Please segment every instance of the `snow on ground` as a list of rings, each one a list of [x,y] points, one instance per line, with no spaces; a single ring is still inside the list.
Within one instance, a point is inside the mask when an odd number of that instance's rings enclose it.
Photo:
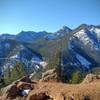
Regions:
[[[83,28],[82,30],[81,30],[75,34],[73,35],[76,37],[80,40],[86,45],[91,44],[89,43],[93,44],[93,40],[92,42],[91,40],[87,35],[87,34]]]
[[[76,57],[81,64],[86,67],[88,68],[90,67],[88,66],[92,64],[84,58],[84,57],[77,53],[76,52]]]
[[[94,49],[98,51],[100,50],[99,46],[100,48],[100,44],[95,44],[94,40],[90,39],[90,37],[89,37],[84,29],[81,30],[75,34],[74,33],[74,37],[76,37],[83,43],[85,44],[83,45],[88,45],[90,48],[90,50],[94,50]],[[100,37],[100,29],[94,28],[93,27],[90,31],[96,34],[97,34],[98,37]],[[91,32],[91,34],[92,34],[92,33]],[[98,41],[99,41],[99,40],[98,39]]]
[[[96,28],[94,28],[94,27],[90,29],[91,32],[95,32],[96,34],[100,34],[100,29]]]
[[[47,62],[43,61],[41,61],[40,64],[42,66],[45,68],[48,64]]]
[[[17,59],[19,57],[18,54],[12,56],[9,58],[13,59]]]

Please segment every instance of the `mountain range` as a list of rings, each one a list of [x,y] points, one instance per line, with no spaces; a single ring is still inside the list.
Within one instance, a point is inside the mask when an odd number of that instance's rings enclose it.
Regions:
[[[45,31],[39,32],[27,31],[23,31],[16,35],[6,34],[4,34],[0,35],[0,72],[1,76],[5,69],[9,66],[13,67],[16,61],[18,61],[24,63],[26,67],[24,68],[29,68],[28,70],[30,73],[35,72],[37,72],[37,70],[41,70],[40,71],[45,68],[47,69],[50,68],[55,67],[57,62],[58,58],[60,59],[60,64],[62,69],[64,73],[68,75],[69,72],[72,72],[71,73],[77,69],[84,71],[94,69],[92,68],[98,67],[99,69],[100,65],[100,25],[91,25],[83,24],[78,27],[74,29],[71,29],[66,26],[64,26],[59,30],[58,31],[53,33],[49,33]],[[59,54],[61,54],[60,56],[59,58]]]

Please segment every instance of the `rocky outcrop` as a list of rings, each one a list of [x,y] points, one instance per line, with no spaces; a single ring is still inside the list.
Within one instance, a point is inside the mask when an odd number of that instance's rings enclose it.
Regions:
[[[100,79],[100,76],[99,75],[89,74],[85,77],[85,78],[82,83],[90,83],[94,81],[98,81],[96,80]]]
[[[0,92],[1,96],[2,99],[0,99],[1,100],[7,100],[9,97],[9,99],[13,99],[17,97],[18,96],[18,92],[19,90],[15,84],[13,82],[12,84],[2,89],[1,90],[1,94]]]
[[[39,80],[42,82],[56,82],[61,81],[58,79],[60,79],[58,74],[57,69],[52,69],[50,70],[49,70],[43,73],[42,75],[42,79]]]
[[[19,79],[19,80],[14,82],[10,85],[2,89],[1,90],[1,96],[0,96],[2,99],[3,100],[13,100],[11,99],[20,100],[25,100],[23,99],[24,95],[27,96],[30,91],[34,88],[34,82],[33,82],[26,76],[22,77],[24,78]]]

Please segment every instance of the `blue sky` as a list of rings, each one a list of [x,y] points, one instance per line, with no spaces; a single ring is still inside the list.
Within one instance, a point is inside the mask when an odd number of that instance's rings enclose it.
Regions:
[[[64,25],[65,25],[71,28],[75,28],[81,24],[84,23],[97,25],[100,24],[100,0],[0,0],[0,33],[5,33],[16,34],[23,30],[28,31],[43,31],[45,30],[49,32],[54,32],[56,31]]]

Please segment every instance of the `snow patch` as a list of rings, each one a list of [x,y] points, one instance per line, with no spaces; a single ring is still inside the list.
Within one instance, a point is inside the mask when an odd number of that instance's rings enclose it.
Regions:
[[[77,53],[76,52],[76,57],[81,64],[86,67],[89,68],[89,66],[92,64],[84,58],[84,57]]]
[[[94,27],[89,30],[92,32],[96,32],[94,33],[100,34],[100,29],[96,28],[94,28]]]
[[[21,96],[27,96],[31,90],[30,89],[27,89],[23,90],[21,94],[23,95]]]
[[[9,57],[12,59],[16,59],[20,57],[16,54],[16,55]]]
[[[40,64],[42,66],[45,68],[48,64],[47,62],[43,61],[41,61]]]
[[[86,45],[89,43],[93,43],[92,42],[87,35],[87,34],[83,28],[82,30],[81,30],[75,34],[74,33],[74,37],[76,37],[80,40]]]

